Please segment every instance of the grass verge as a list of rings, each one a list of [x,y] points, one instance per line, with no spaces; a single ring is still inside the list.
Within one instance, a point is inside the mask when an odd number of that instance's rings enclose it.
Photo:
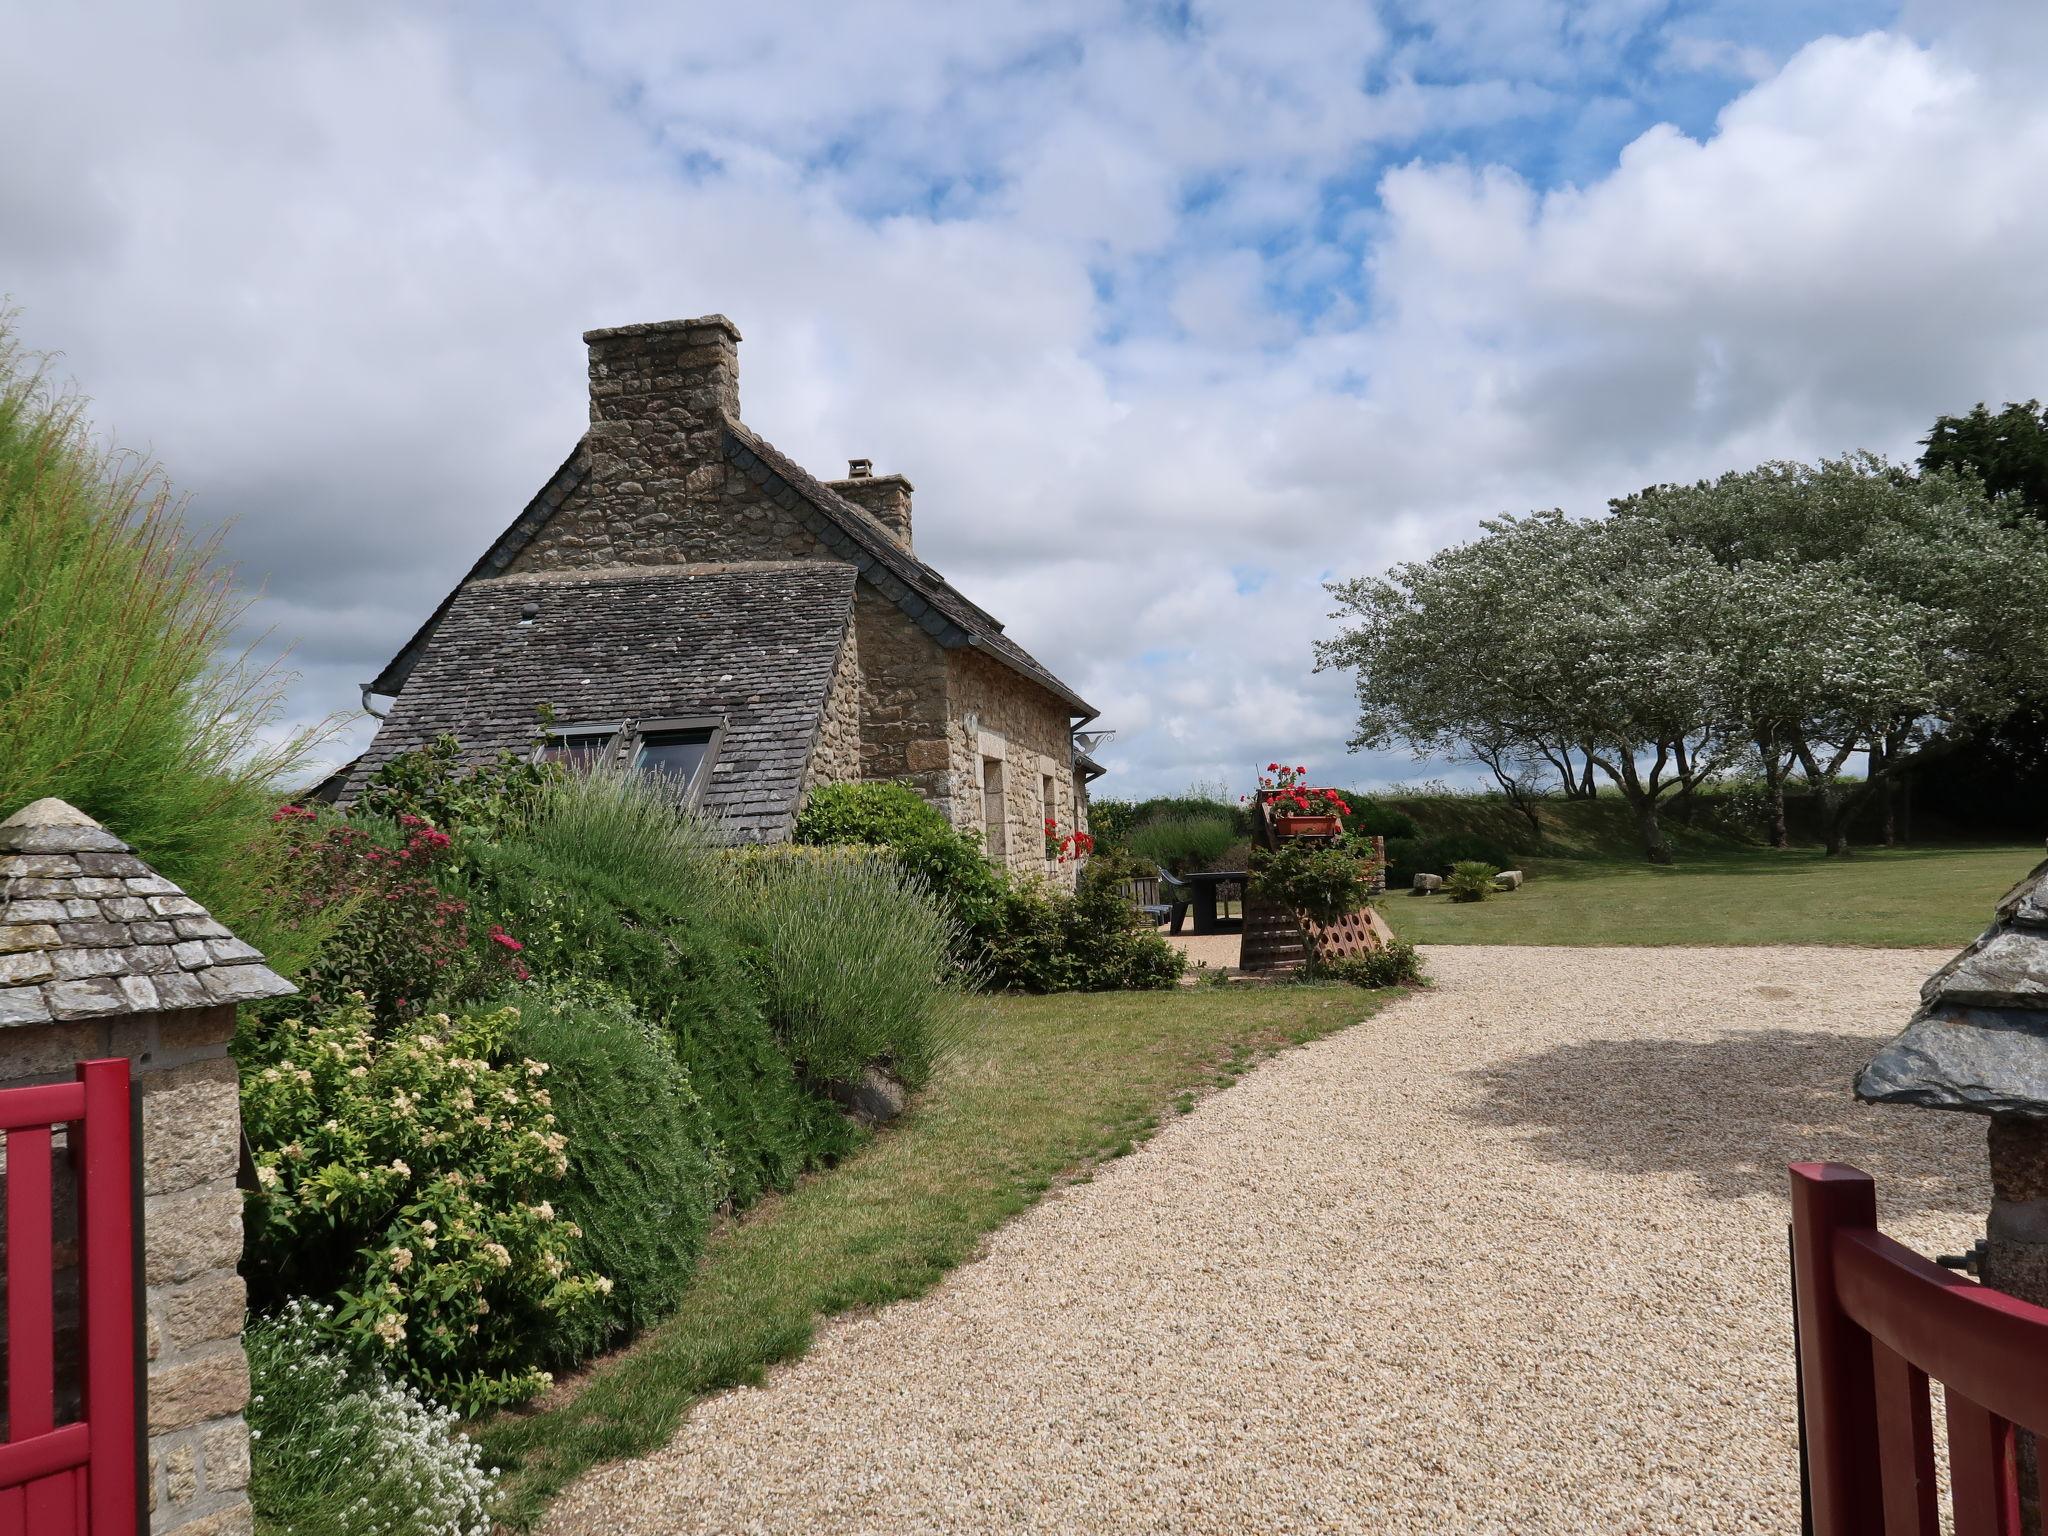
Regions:
[[[1265,1054],[1322,1036],[1369,1016],[1391,995],[1341,986],[1237,987],[1166,992],[976,999],[966,1031],[908,1117],[843,1163],[734,1223],[713,1242],[676,1317],[532,1411],[498,1416],[475,1431],[489,1461],[507,1469],[502,1519],[513,1528],[529,1528],[568,1481],[599,1463],[649,1452],[667,1442],[694,1402],[710,1392],[760,1380],[768,1367],[804,1352],[819,1319],[920,1294],[975,1253],[984,1235],[1059,1183],[1084,1178],[1099,1161],[1127,1153],[1154,1131],[1163,1115],[1191,1110],[1200,1091],[1228,1084]]]
[[[1426,944],[1645,945],[1733,945],[1798,944],[1873,947],[1960,947],[1989,924],[1996,898],[2043,857],[2038,847],[2002,846],[1872,849],[1831,861],[1817,850],[1738,849],[1684,854],[1676,867],[1656,868],[1639,861],[1531,858],[1522,865],[1530,878],[1521,891],[1467,905],[1391,892],[1380,909],[1403,939]]]

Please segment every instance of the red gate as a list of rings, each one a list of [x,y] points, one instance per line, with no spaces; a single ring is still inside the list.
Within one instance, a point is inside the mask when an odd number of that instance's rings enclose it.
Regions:
[[[116,1059],[80,1063],[75,1082],[0,1091],[0,1125],[6,1144],[6,1341],[8,1437],[0,1447],[0,1536],[136,1536],[143,1511],[140,1474],[142,1401],[138,1319],[139,1226],[129,1062]],[[55,1283],[60,1258],[53,1228],[53,1126],[66,1125],[77,1195],[81,1419],[57,1424]]]
[[[2013,1430],[2048,1430],[2048,1312],[1945,1270],[1877,1231],[1873,1181],[1858,1169],[1838,1164],[1791,1164],[1795,1308],[1799,1339],[1802,1424],[1807,1455],[1813,1532],[1823,1536],[1934,1536],[1939,1530],[1928,1380],[1944,1383],[1955,1536],[2016,1536],[2020,1530]]]

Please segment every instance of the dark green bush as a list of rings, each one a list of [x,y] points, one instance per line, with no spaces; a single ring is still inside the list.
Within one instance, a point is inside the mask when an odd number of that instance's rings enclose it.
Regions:
[[[617,1334],[638,1332],[672,1314],[687,1286],[714,1212],[728,1185],[722,1153],[706,1112],[665,1033],[641,1018],[624,996],[603,985],[587,982],[524,987],[512,996],[522,1015],[507,1041],[512,1053],[548,1064],[545,1082],[559,1131],[567,1137],[568,1171],[553,1202],[558,1216],[582,1230],[576,1245],[578,1268],[608,1277],[612,1287],[594,1324],[553,1339],[551,1354],[562,1361],[587,1358]]]
[[[1088,816],[1089,828],[1100,852],[1127,851],[1132,833],[1144,824],[1168,818],[1221,819],[1228,821],[1240,839],[1252,833],[1249,807],[1239,802],[1202,793],[1190,793],[1176,796],[1158,796],[1139,801],[1104,799],[1090,801]]]
[[[1410,887],[1416,872],[1447,875],[1455,863],[1462,861],[1478,861],[1504,868],[1513,863],[1512,858],[1500,845],[1486,838],[1463,834],[1452,834],[1439,837],[1389,839],[1387,843],[1387,885],[1392,889]]]
[[[793,840],[798,844],[819,846],[860,845],[886,847],[908,871],[920,877],[966,932],[985,932],[994,921],[1006,882],[1004,873],[991,864],[979,840],[955,829],[943,814],[905,783],[876,782],[822,785],[812,791],[796,822]]]
[[[520,836],[492,844],[469,834],[459,838],[472,869],[474,904],[523,945],[519,957],[540,980],[590,980],[610,984],[669,1034],[729,1163],[728,1201],[740,1206],[846,1150],[857,1135],[826,1099],[803,1088],[764,1011],[742,945],[730,929],[729,893],[716,844],[654,784],[633,776],[577,775],[556,789]]]
[[[566,779],[565,771],[556,765],[524,759],[504,750],[494,762],[465,770],[460,767],[461,747],[456,737],[444,733],[429,745],[395,756],[366,779],[351,809],[351,816],[381,817],[395,822],[405,815],[417,816],[443,832],[462,827],[488,838],[502,837],[533,818],[550,788]]]
[[[1312,969],[1312,979],[1336,980],[1371,989],[1419,983],[1422,977],[1418,953],[1411,943],[1396,939],[1377,950],[1318,964]]]
[[[1397,809],[1374,800],[1362,792],[1340,791],[1341,800],[1351,807],[1350,814],[1339,816],[1345,833],[1356,837],[1415,838],[1421,835],[1421,829],[1412,817]]]
[[[1040,881],[1015,882],[1006,892],[998,922],[988,936],[989,984],[998,989],[1043,993],[1070,991],[1151,990],[1175,985],[1185,968],[1185,956],[1150,928],[1119,887],[1125,871],[1114,862],[1096,859],[1082,874],[1077,891],[1071,894]]]

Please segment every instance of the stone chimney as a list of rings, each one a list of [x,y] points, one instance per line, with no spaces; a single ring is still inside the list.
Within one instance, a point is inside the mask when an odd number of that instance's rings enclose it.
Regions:
[[[628,325],[587,331],[591,434],[593,446],[620,456],[628,468],[660,480],[658,464],[692,458],[715,463],[721,451],[711,435],[739,416],[737,347],[741,338],[737,327],[722,314],[689,319]]]
[[[851,459],[847,478],[828,482],[829,487],[862,508],[905,550],[912,549],[911,500],[914,487],[904,476],[894,474],[879,476],[873,475],[871,459]]]

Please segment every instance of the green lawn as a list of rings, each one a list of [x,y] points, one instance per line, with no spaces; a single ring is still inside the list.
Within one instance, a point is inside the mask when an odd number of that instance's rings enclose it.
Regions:
[[[695,1400],[711,1391],[760,1379],[766,1367],[804,1351],[821,1317],[919,1294],[975,1252],[982,1236],[1063,1180],[1083,1178],[1098,1161],[1126,1153],[1167,1115],[1193,1107],[1197,1093],[1230,1083],[1261,1055],[1329,1033],[1369,1016],[1389,995],[1339,986],[1307,985],[982,999],[974,1006],[971,1032],[906,1117],[843,1164],[732,1224],[714,1243],[678,1316],[535,1411],[501,1416],[477,1430],[490,1460],[508,1469],[505,1521],[528,1526],[569,1479],[599,1462],[649,1452],[666,1442]]]
[[[1528,879],[1522,890],[1470,905],[1391,892],[1381,908],[1400,936],[1417,942],[1450,944],[1675,945],[1831,944],[1878,947],[1961,946],[1989,924],[1997,897],[2043,857],[2039,846],[1860,849],[1845,859],[1829,860],[1817,850],[1740,849],[1682,853],[1679,865],[1660,869],[1638,861],[1529,859],[1522,864]]]

